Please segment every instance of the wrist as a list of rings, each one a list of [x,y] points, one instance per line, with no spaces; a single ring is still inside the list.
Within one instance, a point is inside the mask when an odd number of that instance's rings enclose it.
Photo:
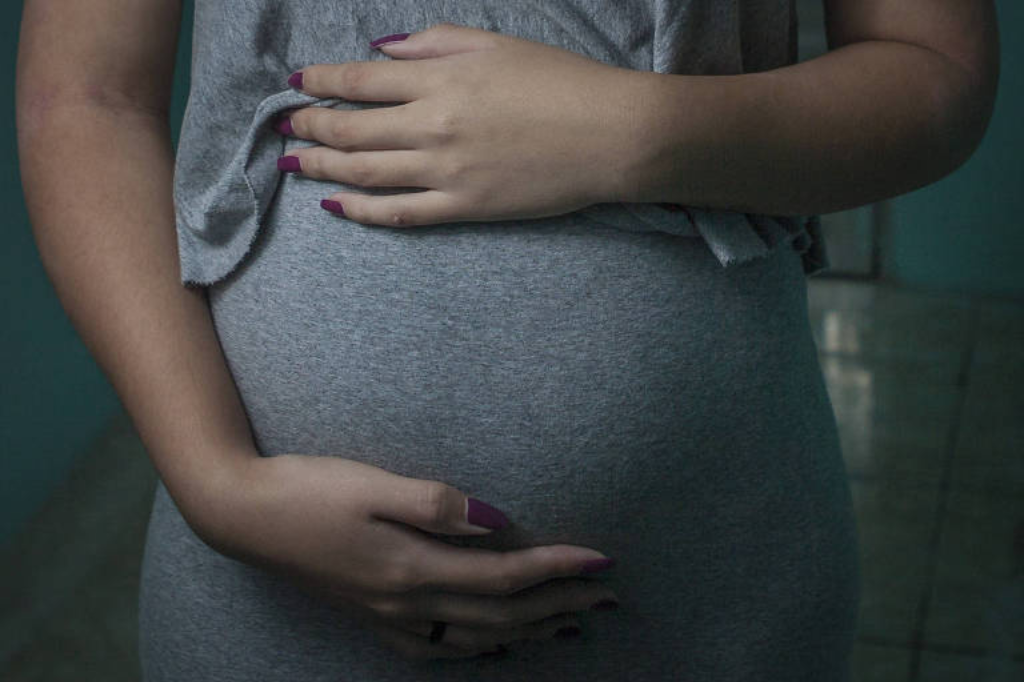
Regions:
[[[644,197],[643,181],[646,166],[652,161],[652,154],[657,151],[653,141],[652,128],[657,119],[660,103],[664,99],[663,74],[616,68],[615,77],[609,79],[608,92],[614,95],[613,101],[604,109],[606,116],[601,129],[594,137],[594,142],[604,144],[606,162],[603,166],[605,173],[600,178],[595,203],[651,201]]]
[[[215,462],[203,474],[195,485],[188,504],[188,522],[198,536],[209,546],[222,554],[235,558],[241,548],[239,541],[243,523],[259,508],[264,491],[264,468],[259,465],[268,459],[260,456],[254,447],[232,450],[231,456],[226,456],[223,450],[219,451],[216,459],[211,455],[207,461]]]

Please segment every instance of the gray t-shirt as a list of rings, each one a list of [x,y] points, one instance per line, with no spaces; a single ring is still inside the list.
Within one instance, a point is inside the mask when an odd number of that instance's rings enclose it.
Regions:
[[[174,180],[174,196],[182,283],[206,286],[222,279],[235,270],[250,251],[282,176],[275,162],[285,151],[286,140],[270,127],[281,111],[307,105],[352,109],[393,105],[313,97],[287,87],[287,75],[310,64],[393,59],[367,45],[374,38],[403,31],[414,32],[445,20],[558,46],[622,68],[675,74],[722,75],[771,70],[797,61],[797,19],[793,0],[565,0],[558,2],[499,0],[383,0],[355,3],[321,0],[296,2],[196,0],[190,94],[180,134]],[[601,203],[577,212],[594,223],[629,231],[659,231],[683,237],[702,238],[723,266],[732,266],[788,244],[800,252],[805,273],[811,276],[829,266],[817,216],[772,216],[650,203]],[[329,183],[334,189],[381,194],[404,192],[411,188],[378,188]]]

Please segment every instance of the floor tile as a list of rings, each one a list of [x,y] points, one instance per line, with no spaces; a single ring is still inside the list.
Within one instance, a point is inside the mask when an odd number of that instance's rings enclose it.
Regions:
[[[817,278],[812,278],[807,281],[808,307],[812,314],[825,309],[858,310],[871,309],[878,297],[879,285],[871,282],[852,281],[839,279]]]
[[[127,415],[121,414],[113,419],[91,450],[83,456],[67,479],[0,558],[0,665],[26,644],[35,626],[64,601],[101,562],[105,561],[135,516],[143,512],[147,518],[156,484],[156,472]]]
[[[1020,359],[1024,354],[1024,302],[980,299],[977,339],[975,350],[975,359],[982,364],[998,363],[1008,358]]]
[[[881,285],[863,285],[823,286],[809,282],[808,297],[811,328],[819,350],[832,353],[856,354],[865,357],[899,357],[917,359],[948,360],[957,357],[969,347],[978,317],[976,306],[970,297],[955,295],[943,295],[901,290]]]
[[[857,520],[861,562],[862,590],[858,631],[860,635],[908,646],[912,641],[920,604],[927,587],[930,572],[929,543],[938,503],[938,491],[933,488],[910,488],[887,481],[850,481]]]
[[[949,498],[941,533],[934,587],[930,602],[924,635],[926,644],[973,647],[1004,656],[1024,655],[1024,498],[1004,498],[966,492],[952,492]]]
[[[85,680],[102,680],[106,682],[137,682],[141,676],[138,659],[137,604],[140,568],[148,515],[140,514],[126,528],[119,542],[112,550],[108,559],[83,582],[70,598],[63,602],[37,630],[35,638],[30,645],[17,653],[1,676],[8,682],[81,682]]]
[[[852,682],[908,682],[910,672],[911,650],[905,647],[893,646],[885,646],[858,642],[854,644],[852,667]]]
[[[894,477],[924,485],[938,486],[945,463],[951,432],[958,410],[962,389],[957,386],[957,368],[952,363],[870,359],[822,354],[820,362],[837,420],[842,449],[850,475]]]
[[[1024,353],[1016,354],[1001,351],[994,362],[977,361],[971,366],[952,467],[952,484],[955,489],[990,491],[1007,495],[1024,496]]]

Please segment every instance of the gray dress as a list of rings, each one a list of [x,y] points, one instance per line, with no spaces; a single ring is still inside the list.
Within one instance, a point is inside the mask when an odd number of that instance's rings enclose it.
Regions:
[[[602,204],[569,214],[534,220],[453,223],[402,229],[365,226],[330,214],[317,205],[339,185],[276,171],[276,157],[311,142],[278,136],[268,126],[277,112],[300,105],[365,108],[376,104],[313,98],[286,87],[288,73],[314,63],[392,59],[366,47],[372,38],[448,21],[557,45],[618,66],[664,73],[725,74],[777,68],[796,60],[796,21],[790,0],[564,0],[557,2],[379,0],[361,3],[196,0],[192,88],[179,146],[174,188],[183,284],[206,286],[216,329],[262,456],[291,453],[345,456],[414,478],[442,480],[505,511],[515,525],[489,536],[452,538],[454,544],[503,549],[564,542],[592,547],[619,560],[605,575],[623,603],[618,613],[582,614],[582,638],[537,643],[506,658],[413,662],[402,659],[347,616],[305,595],[287,581],[214,552],[192,533],[162,483],[157,487],[145,550],[140,595],[140,652],[146,682],[481,680],[559,680],[846,681],[859,593],[856,533],[835,422],[806,315],[806,277],[828,266],[816,217],[754,215],[647,204]],[[410,190],[343,186],[346,190],[381,193]]]

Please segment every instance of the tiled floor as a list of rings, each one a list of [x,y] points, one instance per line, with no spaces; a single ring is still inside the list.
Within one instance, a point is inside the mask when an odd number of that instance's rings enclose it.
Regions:
[[[862,556],[863,600],[853,666],[855,682],[1019,682],[1024,679],[1024,418],[1024,305],[969,297],[920,294],[878,285],[816,278],[809,280],[811,320],[839,425],[858,517]],[[0,603],[4,617],[0,624],[0,678],[9,682],[137,680],[135,601],[146,516],[155,475],[128,422],[122,416],[68,485],[34,524],[32,534],[7,553],[0,567]],[[109,519],[127,520],[115,528]]]

